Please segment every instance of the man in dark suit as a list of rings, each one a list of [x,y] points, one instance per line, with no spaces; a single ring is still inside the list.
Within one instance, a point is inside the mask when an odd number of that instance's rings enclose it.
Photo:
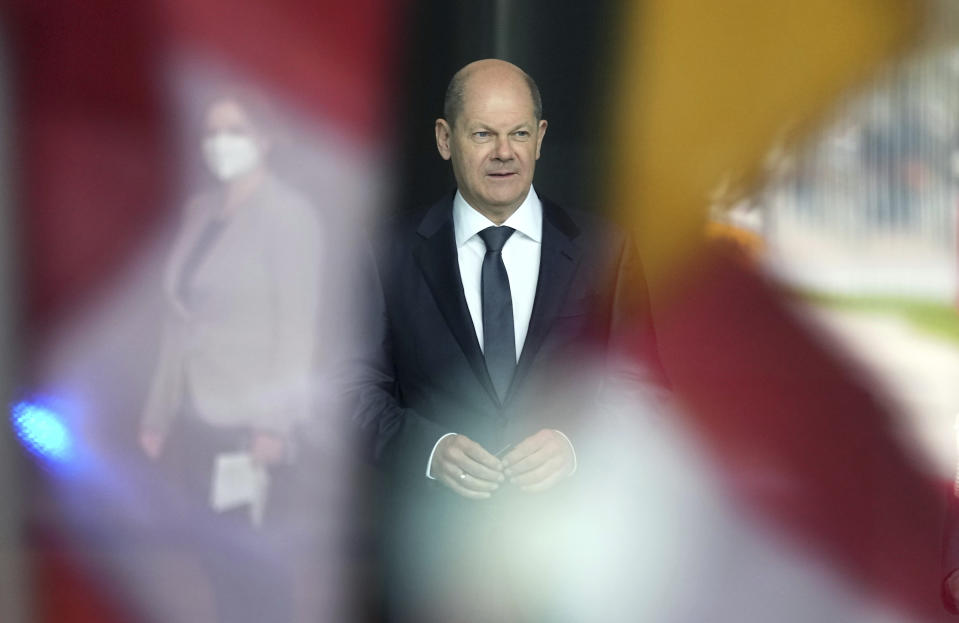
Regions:
[[[460,620],[541,618],[544,603],[536,602],[529,575],[548,576],[548,557],[539,555],[561,545],[543,542],[576,486],[604,469],[603,444],[594,441],[590,431],[600,426],[611,389],[645,380],[636,356],[649,332],[646,290],[642,269],[630,237],[597,216],[566,210],[537,195],[531,184],[547,127],[536,85],[524,71],[504,61],[484,60],[467,65],[453,77],[435,130],[438,153],[452,164],[458,190],[422,212],[393,225],[379,240],[367,345],[353,387],[354,417],[363,443],[381,469],[391,615],[412,620]],[[548,581],[533,584],[548,592]]]

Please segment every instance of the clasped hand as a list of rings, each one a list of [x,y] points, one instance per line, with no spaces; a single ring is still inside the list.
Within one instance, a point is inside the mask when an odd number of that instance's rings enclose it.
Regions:
[[[574,464],[574,454],[569,442],[561,433],[551,429],[543,429],[520,442],[501,458],[496,457],[480,445],[464,435],[452,435],[441,440],[436,449],[430,469],[430,475],[461,496],[472,499],[488,499],[502,485],[508,483],[517,486],[524,492],[534,493],[548,490],[572,472]]]

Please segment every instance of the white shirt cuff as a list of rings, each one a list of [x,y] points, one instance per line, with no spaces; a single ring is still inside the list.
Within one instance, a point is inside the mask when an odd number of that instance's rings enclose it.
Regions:
[[[553,430],[562,436],[568,443],[573,454],[573,466],[571,471],[569,475],[571,476],[576,472],[578,464],[576,455],[575,448],[572,443],[568,436],[561,431],[554,429]]]
[[[435,478],[429,475],[430,473],[433,457],[438,446],[441,441],[447,437],[456,435],[458,433],[447,433],[440,437],[435,444],[430,454],[426,468],[425,474],[428,479],[435,480]]]

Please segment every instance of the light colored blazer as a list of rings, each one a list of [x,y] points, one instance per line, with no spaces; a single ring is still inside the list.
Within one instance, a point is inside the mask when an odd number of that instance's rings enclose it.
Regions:
[[[167,310],[157,366],[144,408],[143,428],[164,433],[188,397],[200,418],[213,426],[242,426],[286,434],[296,421],[308,418],[311,409],[310,388],[316,340],[321,270],[321,229],[315,210],[301,195],[271,176],[232,214],[218,237],[195,266],[191,291],[196,293],[188,303],[177,294],[186,260],[206,226],[221,208],[222,191],[201,194],[189,203],[165,272],[164,285]]]

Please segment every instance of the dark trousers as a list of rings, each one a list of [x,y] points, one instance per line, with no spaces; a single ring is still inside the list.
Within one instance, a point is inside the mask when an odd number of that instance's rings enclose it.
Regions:
[[[284,623],[293,619],[293,573],[288,554],[268,520],[260,529],[252,525],[247,506],[218,513],[212,510],[209,503],[216,454],[241,450],[248,445],[248,433],[245,429],[213,427],[191,413],[184,413],[176,421],[167,444],[166,467],[180,499],[182,509],[177,520],[181,541],[188,550],[195,554],[209,578],[219,620],[224,623]],[[271,487],[282,488],[283,469],[271,474]]]

